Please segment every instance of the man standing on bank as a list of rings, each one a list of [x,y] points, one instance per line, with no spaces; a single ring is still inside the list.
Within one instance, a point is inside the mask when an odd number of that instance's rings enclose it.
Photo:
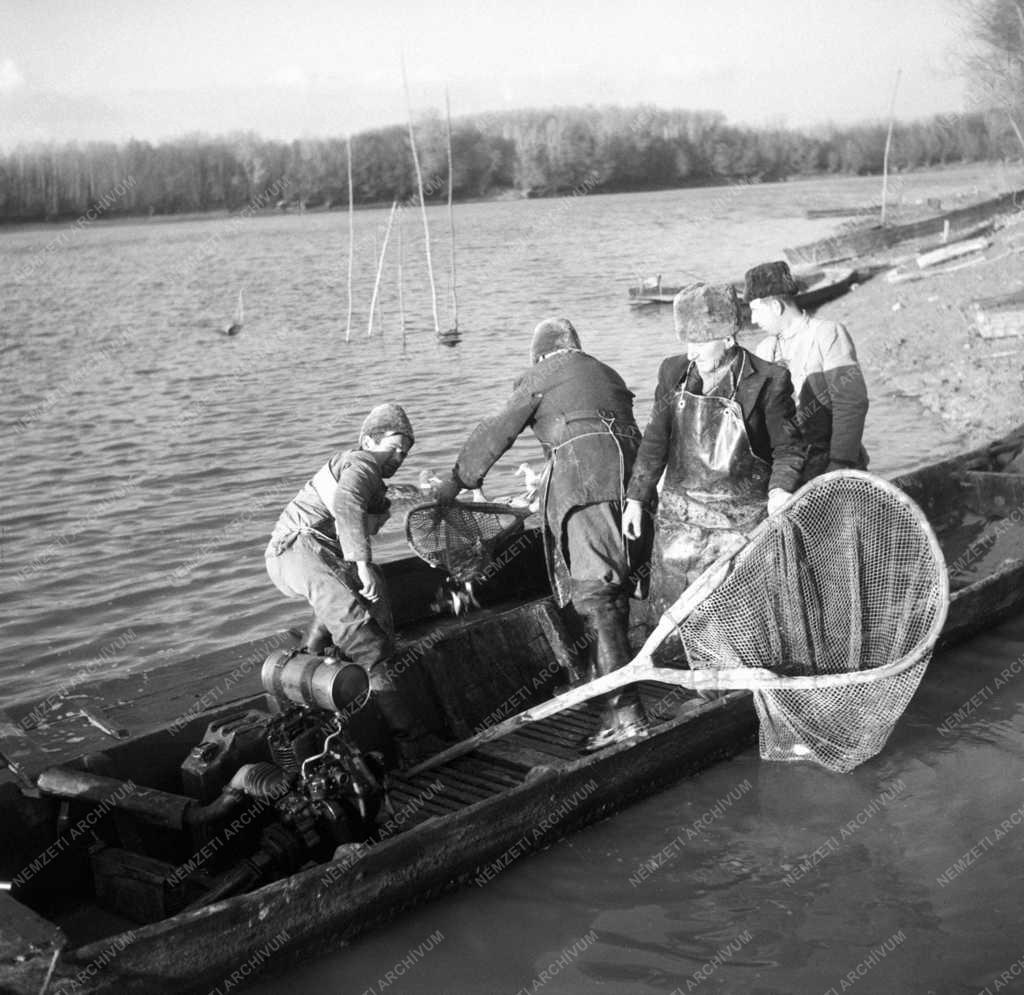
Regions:
[[[748,533],[767,514],[779,509],[797,487],[807,450],[796,427],[790,375],[785,369],[762,360],[735,344],[735,335],[741,326],[739,301],[731,285],[711,286],[699,284],[679,292],[673,303],[675,330],[686,351],[664,359],[659,370],[654,406],[629,483],[623,525],[627,538],[639,535],[645,511],[657,511],[650,598],[650,619],[653,623],[712,562],[742,545]],[[656,488],[664,470],[660,499]]]
[[[629,594],[634,585],[631,574],[640,564],[630,562],[630,552],[621,529],[625,482],[631,472],[641,437],[632,410],[633,396],[617,372],[583,351],[576,330],[568,319],[553,317],[537,324],[531,344],[532,366],[515,382],[513,393],[499,411],[479,422],[461,449],[449,480],[439,490],[438,501],[450,502],[461,489],[479,488],[487,472],[528,425],[541,443],[548,461],[540,488],[546,553],[552,589],[561,608],[571,601],[583,625],[597,675],[602,676],[625,665],[632,657],[628,640]],[[637,690],[632,688],[605,697],[602,727],[586,744],[591,749],[644,732],[645,718]]]
[[[396,689],[387,667],[395,648],[386,582],[372,561],[370,537],[387,521],[389,505],[384,481],[398,471],[414,441],[413,428],[404,410],[395,403],[376,405],[362,422],[357,449],[336,452],[302,488],[280,515],[265,554],[268,575],[281,592],[291,598],[306,598],[315,612],[315,623],[307,635],[306,650],[317,654],[332,641],[341,655],[366,669],[373,700],[393,737],[403,766],[410,766],[443,747],[443,741],[426,730]]]
[[[752,267],[745,275],[745,296],[750,307],[752,321],[769,335],[756,348],[757,356],[787,367],[792,378],[797,410],[797,423],[810,450],[800,484],[828,471],[845,468],[866,469],[869,460],[861,440],[869,402],[866,387],[854,345],[846,328],[841,324],[807,316],[796,304],[794,298],[798,288],[787,263],[776,261]]]

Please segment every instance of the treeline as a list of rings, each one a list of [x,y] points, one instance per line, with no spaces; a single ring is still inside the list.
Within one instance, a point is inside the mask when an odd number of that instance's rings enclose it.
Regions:
[[[721,113],[612,107],[512,111],[459,119],[452,123],[454,196],[461,199],[502,195],[547,196],[573,191],[598,192],[628,191],[738,182],[775,181],[799,175],[877,173],[882,169],[886,132],[884,124],[826,126],[805,131],[730,126]],[[221,137],[194,135],[155,144],[140,141],[20,147],[0,156],[0,221],[26,221],[123,215],[164,215],[270,206],[282,209],[340,207],[348,204],[346,142],[340,138],[275,141],[245,133]],[[977,112],[937,117],[897,126],[889,164],[896,170],[1000,158],[1020,153],[1002,115]],[[385,203],[415,197],[415,178],[406,127],[396,126],[356,134],[352,139],[354,201],[358,204]],[[444,120],[434,114],[416,122],[416,135],[428,201],[446,197],[448,176]]]

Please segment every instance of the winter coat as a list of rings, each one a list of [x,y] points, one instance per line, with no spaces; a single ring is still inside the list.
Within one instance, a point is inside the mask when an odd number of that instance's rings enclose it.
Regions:
[[[796,424],[792,385],[789,372],[739,347],[736,400],[740,406],[752,452],[771,465],[769,489],[778,488],[791,493],[798,487],[807,449]],[[627,496],[653,508],[658,483],[667,463],[675,410],[690,363],[685,354],[666,357],[659,370],[654,405],[650,421],[646,428],[627,491]]]
[[[640,439],[632,408],[633,395],[615,370],[580,350],[568,349],[551,353],[528,369],[515,383],[512,395],[499,410],[479,423],[461,449],[454,470],[463,487],[478,488],[487,472],[527,426],[532,428],[549,461],[549,474],[544,501],[544,515],[553,534],[561,538],[564,520],[573,509],[606,501],[621,506],[625,483],[632,469]]]

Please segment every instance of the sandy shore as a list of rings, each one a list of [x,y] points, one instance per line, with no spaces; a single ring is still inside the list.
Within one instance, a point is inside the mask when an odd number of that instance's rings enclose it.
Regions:
[[[980,256],[949,263],[945,273],[940,268],[920,270],[922,278],[911,282],[890,283],[882,271],[844,297],[821,308],[818,315],[845,323],[853,337],[863,366],[871,371],[871,380],[881,377],[889,388],[913,397],[980,444],[1024,422],[1024,321],[1019,336],[989,339],[980,336],[974,324],[971,301],[1024,290],[1024,212],[1009,219],[991,238],[991,244]]]

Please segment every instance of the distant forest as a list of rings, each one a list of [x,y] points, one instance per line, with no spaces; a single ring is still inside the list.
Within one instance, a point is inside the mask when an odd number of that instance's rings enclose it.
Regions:
[[[803,131],[731,126],[718,112],[605,107],[510,111],[455,120],[451,125],[456,199],[648,190],[699,185],[778,181],[789,177],[822,174],[860,175],[882,172],[886,125],[824,126]],[[244,133],[220,137],[193,135],[169,141],[22,146],[0,156],[0,221],[27,221],[220,211],[341,207],[348,205],[346,144],[343,138],[275,141]],[[947,115],[896,126],[889,168],[896,171],[945,164],[999,159],[1020,151],[1002,115],[979,112]],[[416,183],[406,127],[394,126],[352,135],[354,200],[359,206],[415,198]],[[416,137],[428,201],[446,198],[448,175],[444,120],[435,113],[416,122]]]

